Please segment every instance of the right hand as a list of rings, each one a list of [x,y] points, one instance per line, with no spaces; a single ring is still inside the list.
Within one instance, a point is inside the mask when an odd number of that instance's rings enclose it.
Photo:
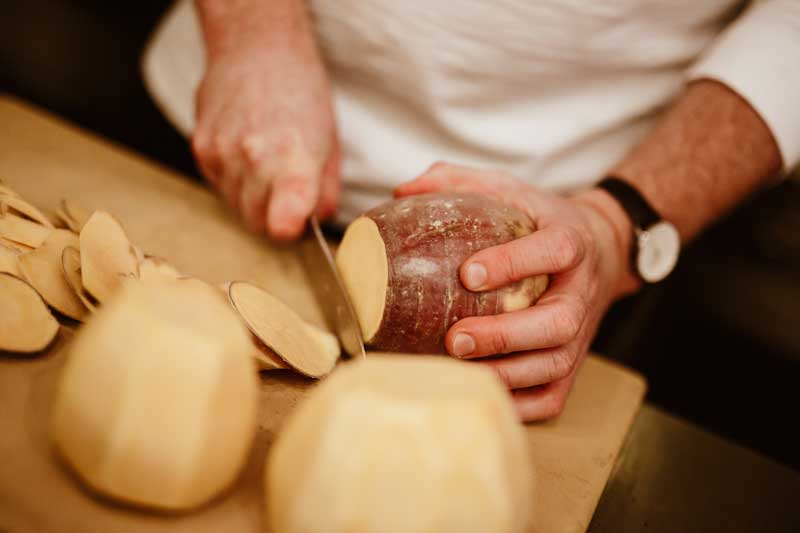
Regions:
[[[313,42],[274,47],[264,43],[232,47],[217,53],[209,52],[207,68],[197,94],[196,125],[191,145],[200,169],[208,180],[242,216],[249,229],[258,232],[266,231],[275,240],[291,240],[300,236],[310,215],[314,212],[322,219],[331,216],[336,208],[340,188],[339,177],[340,155],[328,78],[312,39]]]

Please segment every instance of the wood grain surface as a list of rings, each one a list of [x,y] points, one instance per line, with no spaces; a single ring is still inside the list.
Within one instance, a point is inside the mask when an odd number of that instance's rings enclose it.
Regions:
[[[0,177],[34,204],[47,211],[54,210],[62,197],[72,198],[91,208],[105,208],[121,220],[132,241],[149,253],[162,256],[184,272],[214,283],[243,278],[265,287],[307,319],[320,325],[321,319],[294,246],[276,247],[262,238],[247,233],[217,198],[199,184],[11,98],[0,96]],[[108,502],[86,491],[53,452],[47,434],[49,412],[60,367],[67,355],[72,331],[65,326],[55,344],[42,354],[24,359],[0,354],[0,532],[170,532],[267,531],[261,480],[265,454],[285,417],[314,383],[287,372],[262,373],[258,433],[248,464],[234,487],[202,509],[181,515],[157,514]],[[582,368],[564,413],[557,420],[525,426],[537,479],[534,530],[541,532],[572,532],[585,531],[626,434],[643,398],[645,383],[641,376],[598,357],[590,357]]]

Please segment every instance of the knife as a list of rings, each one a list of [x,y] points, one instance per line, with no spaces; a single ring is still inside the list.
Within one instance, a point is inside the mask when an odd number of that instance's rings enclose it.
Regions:
[[[323,234],[317,216],[312,216],[310,220],[311,236],[302,242],[302,257],[304,266],[318,303],[324,314],[328,327],[336,333],[345,351],[352,357],[366,357],[363,339],[356,313],[337,268],[329,246]]]

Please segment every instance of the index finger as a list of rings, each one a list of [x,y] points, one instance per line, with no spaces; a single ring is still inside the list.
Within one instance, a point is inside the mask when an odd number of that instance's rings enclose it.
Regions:
[[[319,196],[319,176],[314,176],[306,173],[283,175],[274,179],[272,186],[267,215],[267,229],[272,237],[279,240],[292,240],[297,238],[302,234],[307,220],[316,206]]]
[[[498,288],[526,278],[542,274],[553,274],[571,270],[583,260],[585,253],[584,242],[577,230],[570,226],[562,225],[552,225],[517,239],[481,250],[469,257],[461,266],[459,272],[461,281],[468,290],[483,291]]]

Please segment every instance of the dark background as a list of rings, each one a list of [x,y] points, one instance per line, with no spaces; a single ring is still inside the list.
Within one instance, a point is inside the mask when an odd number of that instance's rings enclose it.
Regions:
[[[794,177],[752,199],[687,248],[675,273],[664,283],[616,305],[602,327],[594,348],[644,372],[651,384],[647,400],[800,470],[800,433],[795,427],[800,419],[800,256],[800,181]],[[11,0],[0,9],[0,91],[12,93],[194,177],[198,177],[187,144],[162,117],[145,92],[139,72],[139,60],[146,39],[169,4],[163,1],[111,2],[96,0]]]

